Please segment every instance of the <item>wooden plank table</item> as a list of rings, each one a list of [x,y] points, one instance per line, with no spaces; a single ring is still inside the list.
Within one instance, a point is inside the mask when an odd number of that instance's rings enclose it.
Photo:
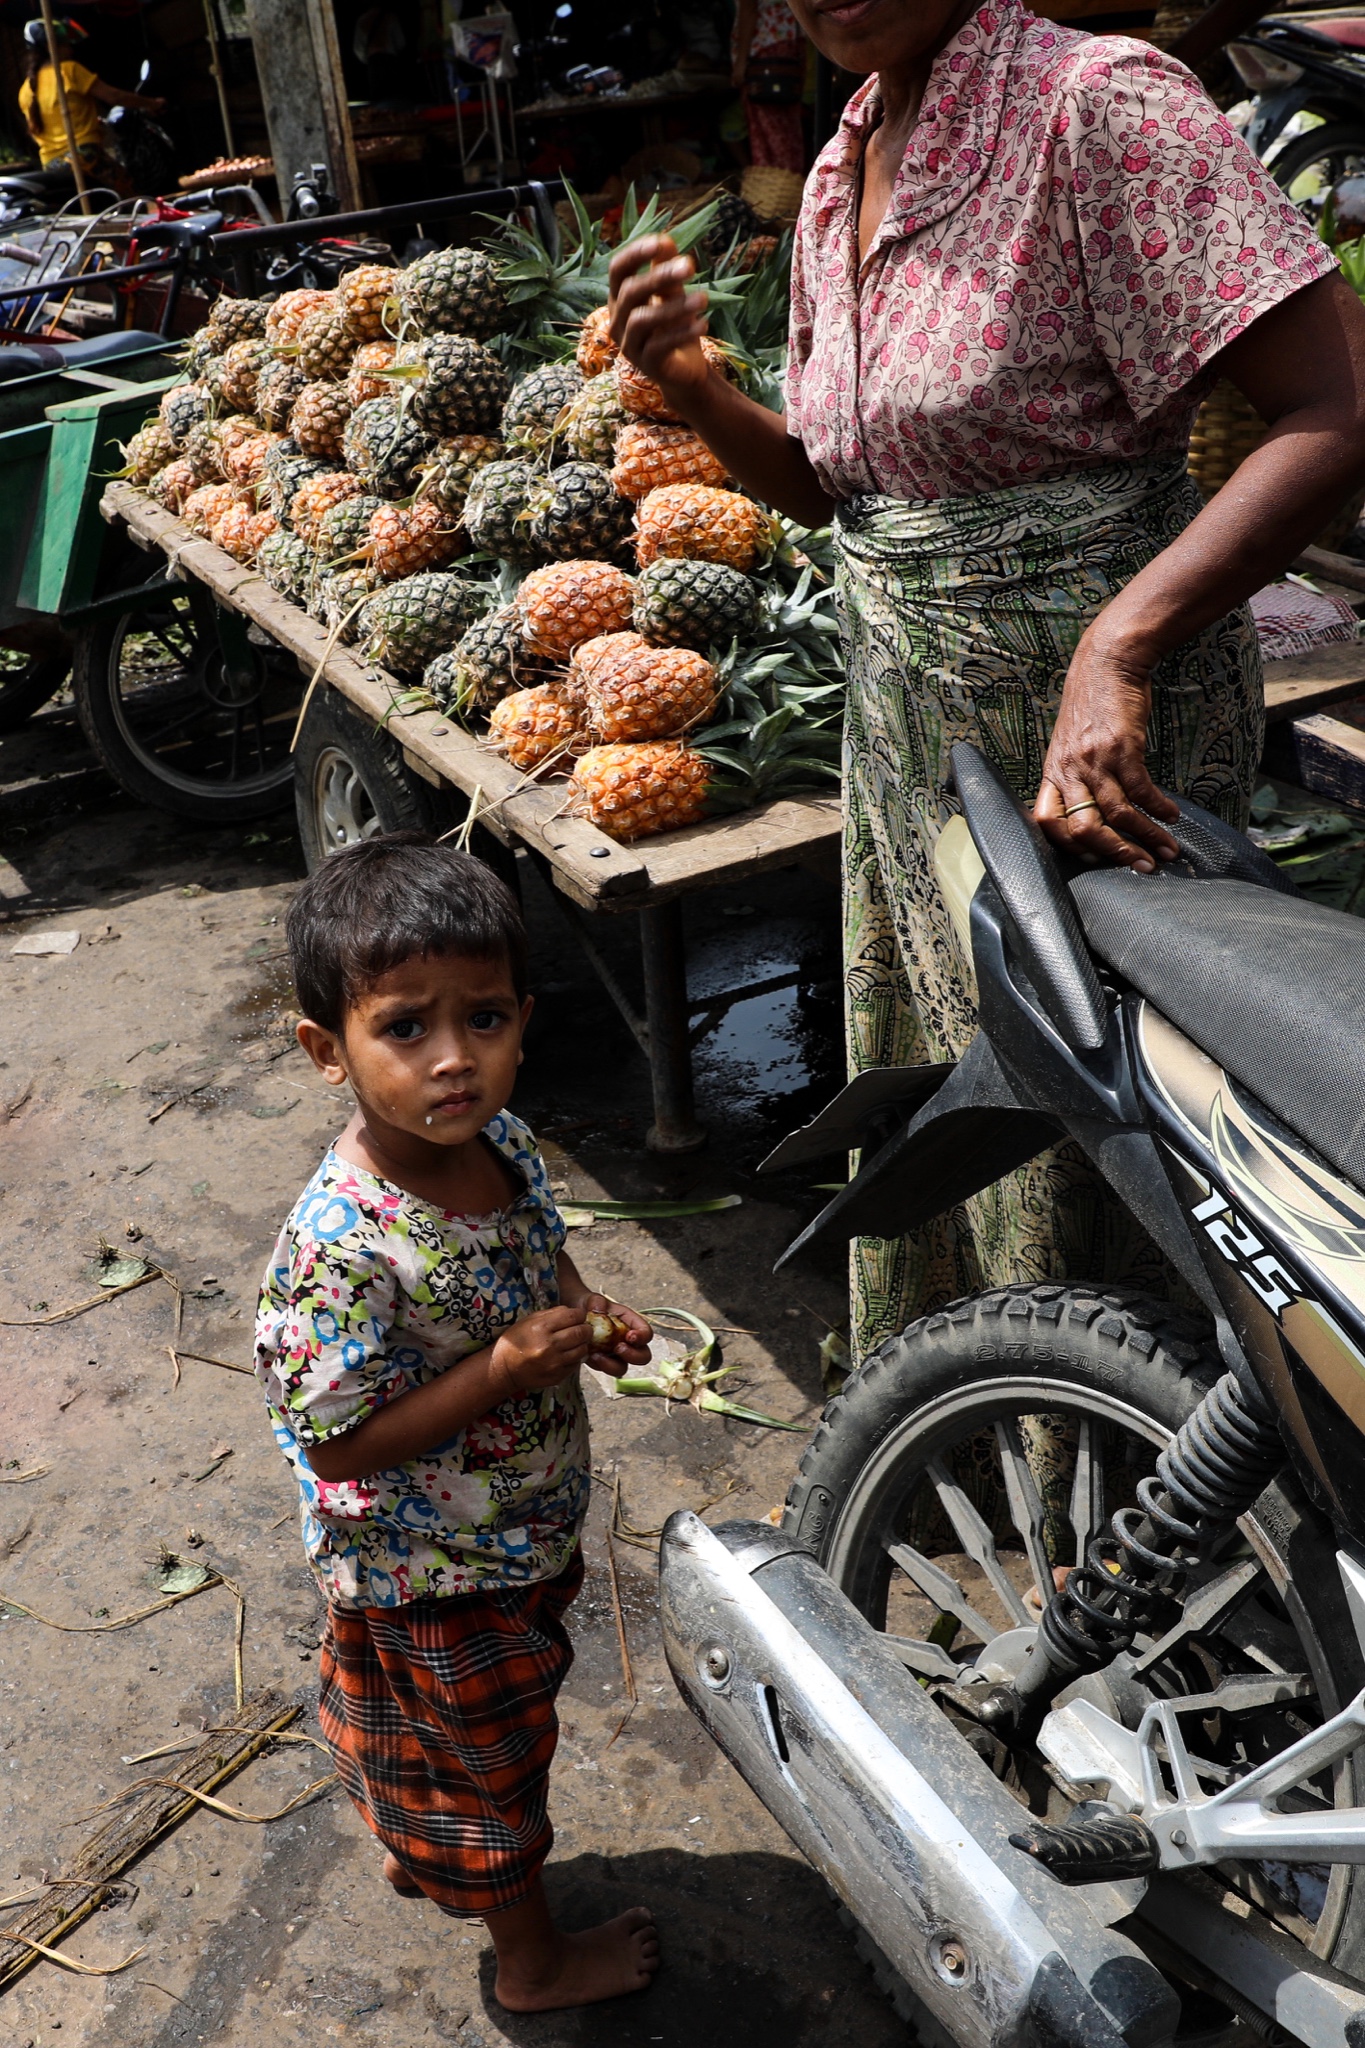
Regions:
[[[168,576],[205,585],[219,605],[247,618],[295,656],[314,689],[334,689],[388,732],[411,770],[428,781],[460,791],[481,824],[506,844],[526,848],[574,923],[585,951],[651,1062],[655,1117],[648,1141],[655,1150],[684,1151],[705,1142],[693,1108],[690,1018],[704,1010],[706,1030],[747,990],[699,1006],[689,1003],[681,907],[684,896],[773,870],[838,858],[841,807],[837,795],[795,797],[625,846],[610,839],[587,821],[563,815],[564,785],[531,783],[486,743],[434,711],[396,711],[404,684],[339,643],[249,566],[243,566],[127,482],[107,487],[100,508],[107,521],[122,523],[136,542],[165,556]],[[642,1019],[603,958],[583,917],[628,912],[639,918],[646,1015]]]

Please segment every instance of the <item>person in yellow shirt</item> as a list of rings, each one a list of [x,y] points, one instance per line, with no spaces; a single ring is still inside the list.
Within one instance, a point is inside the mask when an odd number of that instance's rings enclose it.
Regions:
[[[105,148],[101,106],[126,106],[153,113],[163,110],[165,100],[111,87],[69,55],[75,43],[85,40],[86,31],[72,20],[58,17],[54,26],[68,108],[77,148],[86,172],[98,172],[104,164]],[[25,25],[27,76],[17,96],[25,124],[38,149],[42,167],[68,159],[70,151],[44,24],[40,17]]]

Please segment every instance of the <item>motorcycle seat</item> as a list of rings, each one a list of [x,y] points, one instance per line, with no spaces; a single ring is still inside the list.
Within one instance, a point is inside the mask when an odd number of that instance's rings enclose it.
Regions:
[[[1068,885],[1087,940],[1098,957],[1357,1186],[1365,1186],[1365,920],[1242,880],[1201,880],[1111,868],[1081,874]]]
[[[1365,17],[1330,20],[1314,20],[1313,27],[1317,32],[1344,47],[1365,50]]]

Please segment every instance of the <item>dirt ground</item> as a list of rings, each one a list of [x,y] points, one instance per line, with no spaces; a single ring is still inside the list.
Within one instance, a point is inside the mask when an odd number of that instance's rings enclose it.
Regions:
[[[136,1779],[176,1763],[126,1761],[213,1724],[233,1707],[233,1600],[217,1587],[124,1630],[66,1634],[3,1607],[6,1599],[78,1627],[151,1603],[162,1547],[223,1571],[245,1594],[245,1683],[298,1702],[312,1734],[320,1600],[303,1562],[289,1482],[253,1378],[187,1357],[173,1376],[174,1294],[158,1280],[60,1323],[27,1323],[89,1296],[99,1241],[162,1265],[184,1291],[182,1350],[245,1365],[259,1273],[280,1221],[342,1119],[342,1108],[292,1044],[281,922],[301,867],[289,822],[223,833],[188,827],[85,788],[83,809],[48,817],[41,802],[0,816],[0,909],[49,911],[0,924],[0,1900],[20,1896],[64,1866],[96,1823],[89,1815]],[[298,2042],[693,2048],[892,2048],[905,2034],[873,1986],[824,1890],[680,1703],[661,1659],[651,1548],[614,1545],[638,1706],[629,1718],[606,1560],[611,1485],[634,1529],[653,1532],[678,1505],[756,1518],[780,1503],[804,1439],[641,1401],[609,1401],[591,1387],[596,1490],[551,1802],[558,1836],[547,1883],[564,1921],[581,1925],[647,1899],[660,1921],[666,1964],[647,1995],[576,2014],[513,2019],[495,2004],[484,1931],[395,1896],[381,1879],[379,1850],[335,1786],[276,1821],[251,1825],[201,1810],[137,1862],[125,1897],[66,1939],[65,1953],[101,1968],[141,1951],[119,1975],[75,1977],[41,1961],[0,1998],[0,2040],[9,2048],[165,2048],[184,2042],[279,2048]],[[839,1266],[774,1282],[772,1258],[821,1198],[805,1185],[756,1181],[757,1159],[836,1087],[838,978],[833,891],[799,871],[706,899],[688,926],[696,997],[793,968],[799,985],[732,1009],[699,1048],[699,1088],[710,1148],[675,1161],[648,1155],[645,1064],[533,876],[526,884],[539,1002],[516,1106],[540,1133],[560,1191],[578,1198],[740,1193],[739,1209],[660,1224],[599,1223],[572,1242],[584,1272],[643,1309],[668,1303],[720,1323],[749,1404],[812,1426],[821,1400],[818,1343],[843,1306]],[[221,1794],[249,1814],[271,1814],[329,1766],[316,1749],[295,1743],[250,1764]],[[43,929],[81,930],[69,957],[13,957],[15,940]],[[605,938],[623,973],[633,973],[632,934],[623,920]]]

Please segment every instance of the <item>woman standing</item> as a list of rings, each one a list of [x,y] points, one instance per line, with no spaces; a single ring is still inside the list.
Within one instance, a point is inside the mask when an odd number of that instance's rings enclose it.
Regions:
[[[743,484],[804,523],[834,521],[848,662],[845,888],[848,1041],[853,1068],[957,1058],[974,1030],[974,989],[933,876],[932,847],[954,807],[944,788],[952,744],[969,738],[996,762],[1054,840],[1086,856],[1147,871],[1175,854],[1163,785],[1243,823],[1262,738],[1262,681],[1246,598],[1291,561],[1365,472],[1365,311],[1333,263],[1184,68],[1141,41],[1091,37],[1038,19],[1012,0],[791,0],[799,23],[827,58],[869,77],[808,180],[795,253],[787,414],[768,413],[710,370],[700,350],[705,296],[689,289],[692,265],[660,237],[620,251],[613,264],[614,335]],[[1165,1292],[1159,1258],[1065,1144],[911,1239],[854,1247],[853,1349],[857,1359],[906,1322],[956,1296],[1015,1281],[1132,1281]],[[1220,374],[1244,391],[1271,430],[1231,484],[1203,509],[1183,465],[1194,409]]]
[[[806,162],[802,114],[805,68],[805,46],[787,0],[738,0],[732,39],[732,81],[742,94],[749,139],[751,164],[803,173]]]

